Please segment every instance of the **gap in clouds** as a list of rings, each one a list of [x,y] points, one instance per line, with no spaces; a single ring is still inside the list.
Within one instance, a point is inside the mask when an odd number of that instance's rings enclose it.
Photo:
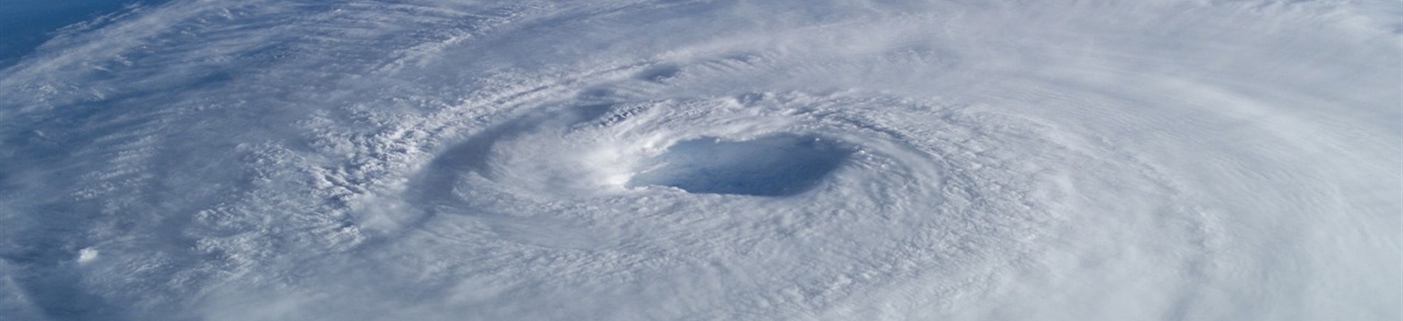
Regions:
[[[164,3],[168,0],[7,0],[0,7],[0,69],[7,68],[15,64],[23,57],[31,53],[61,31],[64,27],[97,20],[101,17],[128,10],[138,6],[152,6]]]

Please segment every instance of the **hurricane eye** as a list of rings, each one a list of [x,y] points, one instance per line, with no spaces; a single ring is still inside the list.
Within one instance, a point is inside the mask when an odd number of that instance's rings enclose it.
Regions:
[[[675,187],[690,193],[730,194],[760,196],[787,196],[804,192],[818,185],[832,172],[840,167],[851,151],[838,143],[815,136],[778,135],[740,141],[723,141],[717,138],[703,138],[683,141],[671,146],[662,154],[639,164],[644,170],[629,180],[628,186],[645,186],[654,185]]]

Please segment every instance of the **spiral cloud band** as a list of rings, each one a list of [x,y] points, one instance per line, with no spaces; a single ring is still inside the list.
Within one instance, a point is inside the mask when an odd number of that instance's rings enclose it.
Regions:
[[[854,1],[526,1],[374,0],[337,2],[173,0],[134,4],[46,34],[50,38],[0,68],[0,319],[25,320],[1396,320],[1403,316],[1403,58],[1403,5],[1389,1]]]

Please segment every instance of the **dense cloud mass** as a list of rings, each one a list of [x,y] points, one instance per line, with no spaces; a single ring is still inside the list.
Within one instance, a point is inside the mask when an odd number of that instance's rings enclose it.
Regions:
[[[639,1],[460,0],[266,1],[173,0],[107,7],[62,29],[0,31],[44,39],[31,46],[7,42],[0,88],[0,320],[1399,320],[1403,309],[1403,5],[1395,1],[1152,0],[1022,1],[793,0]],[[28,1],[9,16],[47,10]]]

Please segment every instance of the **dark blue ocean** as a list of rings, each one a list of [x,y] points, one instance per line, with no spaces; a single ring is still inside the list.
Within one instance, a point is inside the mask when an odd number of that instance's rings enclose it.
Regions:
[[[121,12],[135,6],[147,6],[166,2],[161,0],[6,0],[0,6],[0,68],[6,68],[12,65],[22,57],[32,52],[58,32],[62,27],[97,19],[103,16]]]

